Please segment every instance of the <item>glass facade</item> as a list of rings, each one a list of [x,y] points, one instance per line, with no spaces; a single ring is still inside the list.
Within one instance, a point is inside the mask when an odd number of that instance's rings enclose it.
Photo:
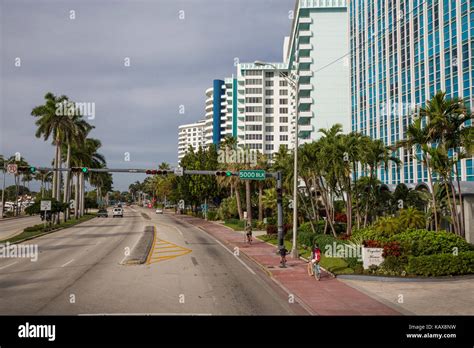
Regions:
[[[474,0],[354,0],[349,3],[351,65],[351,126],[353,130],[384,141],[389,146],[404,138],[415,105],[423,105],[439,90],[446,91],[448,97],[462,97],[469,107],[473,106],[474,82]],[[379,178],[386,184],[409,183],[426,181],[426,169],[414,158],[413,153],[399,150],[397,154],[403,163],[399,166],[392,165],[387,170],[379,169]],[[461,161],[461,180],[474,181],[473,170],[473,159]],[[421,152],[415,149],[415,156]]]

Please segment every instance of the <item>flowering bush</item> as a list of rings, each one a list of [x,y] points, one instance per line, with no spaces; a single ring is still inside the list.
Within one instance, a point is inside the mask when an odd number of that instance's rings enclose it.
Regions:
[[[400,257],[402,254],[402,249],[399,242],[387,242],[383,247],[383,252],[382,256],[385,258],[389,256]]]
[[[380,248],[382,247],[382,243],[378,241],[374,240],[367,240],[363,242],[364,247],[369,248]]]

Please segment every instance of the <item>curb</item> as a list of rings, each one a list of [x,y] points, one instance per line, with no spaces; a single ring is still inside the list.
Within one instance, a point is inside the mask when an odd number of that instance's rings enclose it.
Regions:
[[[303,308],[311,315],[317,315],[305,301],[301,298],[290,291],[279,281],[274,277],[272,272],[265,266],[256,260],[256,259],[242,251],[242,254],[251,261],[258,267],[267,274],[267,276],[285,292],[289,295],[293,295],[298,304]],[[202,226],[196,226],[184,220],[181,220],[199,229],[217,239],[221,242],[227,246],[233,246],[228,242],[220,239],[204,229]],[[239,232],[232,229],[226,226],[215,223],[216,224],[225,227],[233,232]],[[260,241],[265,243],[273,247],[276,247],[272,244],[259,239]],[[212,221],[206,221],[213,223]]]
[[[474,275],[470,274],[466,275],[451,276],[433,277],[421,277],[417,278],[411,277],[392,277],[380,276],[360,275],[348,274],[346,275],[338,275],[337,277],[341,279],[353,280],[366,281],[391,282],[448,282],[466,280],[474,279]]]
[[[147,263],[147,265],[151,257],[153,249],[152,248],[156,239],[156,230],[155,226],[146,226],[143,234],[134,246],[130,253],[130,255],[124,259],[121,263],[123,265],[141,265]],[[149,227],[153,227],[150,231]],[[149,237],[151,233],[151,238]]]

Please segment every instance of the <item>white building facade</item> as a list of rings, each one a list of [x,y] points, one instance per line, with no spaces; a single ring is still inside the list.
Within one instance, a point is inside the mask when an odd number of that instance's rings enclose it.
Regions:
[[[178,135],[178,161],[180,161],[185,155],[189,149],[190,145],[196,152],[200,147],[205,147],[204,134],[205,121],[204,120],[192,123],[179,126]]]
[[[324,128],[329,128],[337,123],[342,124],[344,132],[350,132],[350,77],[348,23],[347,0],[298,0],[295,7],[294,16],[290,37],[285,42],[286,51],[285,62],[291,70],[291,77],[299,80],[299,90],[298,94],[299,104],[298,110],[300,143],[309,142],[320,138],[319,129]]]
[[[291,147],[292,108],[291,101],[291,89],[284,76],[288,75],[287,65],[283,63],[273,63],[263,66],[259,66],[252,63],[240,63],[237,69],[237,128],[236,132],[239,146],[253,150],[257,150],[271,158],[273,153],[277,152],[280,146],[287,148]]]

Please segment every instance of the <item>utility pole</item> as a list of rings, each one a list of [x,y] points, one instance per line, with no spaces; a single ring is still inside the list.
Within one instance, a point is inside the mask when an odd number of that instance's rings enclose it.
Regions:
[[[277,219],[278,241],[278,250],[281,250],[284,246],[284,242],[283,219],[283,206],[282,183],[282,174],[279,170],[276,175],[277,183],[276,182],[277,200]]]

